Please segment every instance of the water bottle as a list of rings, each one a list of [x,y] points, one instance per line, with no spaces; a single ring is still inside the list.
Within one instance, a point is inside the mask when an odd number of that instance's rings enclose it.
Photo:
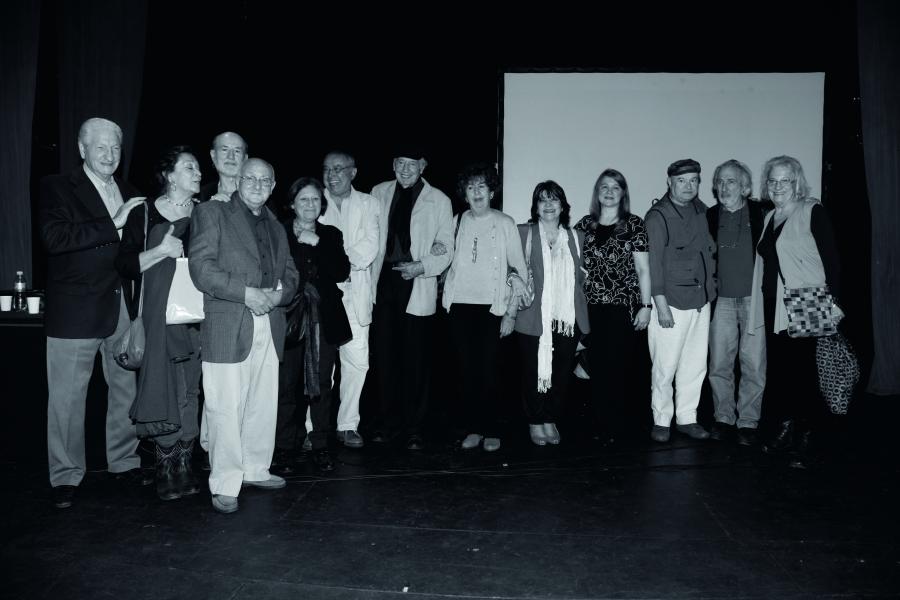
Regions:
[[[26,283],[23,271],[17,271],[14,287],[14,292],[12,304],[12,310],[17,311],[27,311],[26,287]]]

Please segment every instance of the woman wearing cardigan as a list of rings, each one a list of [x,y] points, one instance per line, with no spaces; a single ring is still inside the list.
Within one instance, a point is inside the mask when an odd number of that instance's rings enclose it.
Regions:
[[[560,443],[560,436],[556,423],[561,415],[572,373],[577,342],[581,334],[589,332],[587,308],[582,286],[584,279],[580,249],[583,241],[583,233],[569,229],[570,207],[563,190],[555,181],[544,181],[536,186],[532,196],[531,218],[527,224],[519,225],[519,233],[526,255],[526,262],[532,270],[534,299],[530,306],[519,311],[515,323],[521,357],[524,407],[532,442],[540,446]]]
[[[448,311],[452,338],[459,360],[463,424],[469,433],[462,443],[462,449],[473,449],[483,442],[484,451],[495,451],[501,446],[497,429],[497,409],[499,398],[496,383],[499,370],[499,340],[513,331],[518,300],[524,291],[521,279],[508,277],[512,269],[521,275],[526,268],[515,224],[511,217],[489,206],[499,185],[499,176],[492,165],[476,164],[465,168],[458,178],[458,190],[470,208],[458,216],[454,252],[444,288],[442,305]]]
[[[800,164],[794,157],[780,156],[768,160],[763,169],[760,196],[762,200],[771,199],[776,208],[765,217],[762,238],[758,241],[751,304],[751,323],[748,329],[759,335],[758,327],[764,324],[767,348],[767,389],[778,392],[767,401],[779,416],[780,426],[774,438],[762,446],[764,452],[776,454],[793,449],[790,467],[806,468],[811,431],[823,411],[824,403],[817,390],[816,338],[791,338],[787,332],[787,313],[783,300],[785,288],[828,286],[835,299],[839,293],[839,262],[833,232],[826,211],[817,200],[809,196],[810,189]],[[843,316],[835,304],[835,317]]]

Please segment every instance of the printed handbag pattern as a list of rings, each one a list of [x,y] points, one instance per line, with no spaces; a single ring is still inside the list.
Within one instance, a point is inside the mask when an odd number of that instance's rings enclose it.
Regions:
[[[848,406],[860,377],[859,361],[850,343],[841,333],[827,337],[817,338],[816,358],[820,391],[831,413],[838,415],[847,415]]]
[[[793,337],[816,337],[829,336],[838,332],[833,315],[833,298],[827,286],[819,286],[817,287],[795,288],[785,288],[784,302],[788,320],[788,336]]]

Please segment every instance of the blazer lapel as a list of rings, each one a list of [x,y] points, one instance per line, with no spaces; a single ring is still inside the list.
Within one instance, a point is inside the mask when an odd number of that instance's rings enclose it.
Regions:
[[[230,211],[229,220],[236,233],[239,240],[250,250],[251,254],[257,262],[260,260],[258,247],[246,215],[243,214],[243,207],[235,203],[241,202],[240,198],[234,196],[228,204]]]
[[[88,177],[84,172],[83,167],[79,166],[73,171],[71,180],[74,190],[74,194],[93,217],[98,218],[107,217],[111,218],[107,209],[97,189]]]

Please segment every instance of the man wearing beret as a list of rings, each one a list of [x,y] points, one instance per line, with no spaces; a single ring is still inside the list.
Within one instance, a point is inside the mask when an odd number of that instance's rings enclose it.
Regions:
[[[421,177],[427,163],[421,149],[412,142],[397,146],[393,163],[395,179],[376,185],[372,192],[379,202],[384,221],[381,231],[378,256],[374,263],[372,283],[376,295],[375,316],[375,353],[380,405],[377,438],[386,441],[395,435],[405,435],[407,450],[420,450],[423,446],[421,430],[428,406],[428,376],[431,323],[436,310],[438,277],[451,263],[453,244],[452,206],[449,198]]]
[[[713,277],[715,270],[713,254],[714,243],[709,231],[705,215],[707,208],[697,197],[700,183],[700,164],[692,159],[682,159],[671,164],[667,171],[668,192],[650,208],[645,218],[649,242],[651,289],[656,316],[648,325],[648,341],[652,364],[651,404],[654,422],[650,438],[658,442],[668,442],[671,422],[675,416],[677,430],[694,439],[706,439],[710,435],[697,421],[697,410],[703,381],[706,377],[710,305],[716,293]],[[675,384],[675,394],[673,402],[673,379]]]

